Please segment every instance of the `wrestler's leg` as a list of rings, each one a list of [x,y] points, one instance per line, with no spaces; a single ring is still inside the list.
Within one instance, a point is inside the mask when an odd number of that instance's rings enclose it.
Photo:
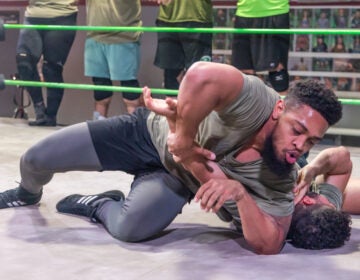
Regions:
[[[93,221],[97,221],[103,224],[106,229],[114,238],[128,242],[136,242],[150,238],[159,233],[167,227],[181,211],[183,207],[190,199],[191,195],[190,191],[174,176],[163,170],[152,171],[152,172],[136,176],[131,188],[130,192],[126,199],[123,195],[116,190],[96,195],[71,195],[59,201],[56,207],[59,212],[72,214],[89,217]]]
[[[18,188],[13,189],[0,193],[0,209],[3,208],[21,206],[37,203],[41,198],[43,186],[49,182],[55,173],[79,170],[80,171],[98,171],[102,168],[99,160],[94,148],[87,124],[81,123],[60,130],[52,134],[39,142],[27,150],[25,154],[21,157],[20,164],[21,182]]]

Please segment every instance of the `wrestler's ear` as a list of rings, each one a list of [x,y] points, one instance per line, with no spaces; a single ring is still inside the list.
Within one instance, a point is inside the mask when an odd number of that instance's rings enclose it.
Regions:
[[[275,120],[277,120],[284,111],[285,109],[285,104],[283,100],[281,99],[277,101],[274,109],[272,114],[272,118]]]
[[[305,195],[302,201],[304,205],[312,205],[316,203],[316,201],[312,198],[306,195]]]

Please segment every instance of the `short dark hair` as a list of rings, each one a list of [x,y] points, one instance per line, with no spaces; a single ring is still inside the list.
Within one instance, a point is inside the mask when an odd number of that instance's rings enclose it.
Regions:
[[[285,98],[285,109],[290,108],[288,109],[299,107],[302,105],[307,105],[311,107],[320,113],[326,120],[330,127],[336,123],[341,119],[342,115],[342,105],[335,93],[330,89],[325,86],[325,84],[317,80],[311,79],[306,80],[302,80],[292,83],[289,89],[288,93]]]
[[[302,213],[297,213],[293,218],[288,235],[288,242],[292,244],[294,247],[315,250],[337,248],[344,245],[346,241],[349,240],[351,232],[351,216],[347,213],[322,205],[312,205],[314,206],[299,210]]]

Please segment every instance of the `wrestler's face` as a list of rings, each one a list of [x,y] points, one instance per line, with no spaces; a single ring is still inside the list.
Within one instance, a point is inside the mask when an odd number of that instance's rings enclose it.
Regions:
[[[323,195],[312,192],[308,192],[303,198],[303,199],[296,204],[295,207],[293,215],[293,220],[296,221],[302,218],[307,213],[327,209],[336,209],[336,207],[328,201],[328,199],[324,196]]]
[[[283,160],[277,156],[273,141],[273,138],[271,134],[270,136],[265,139],[264,148],[263,146],[262,156],[264,161],[267,165],[270,170],[274,173],[281,177],[283,176],[287,176],[291,171],[294,165]]]
[[[277,108],[274,110],[273,117],[278,120],[273,130],[272,137],[272,141],[277,159],[285,163],[294,164],[300,156],[307,152],[317,143],[321,140],[328,128],[328,124],[324,117],[318,112],[309,106],[305,105],[302,105],[295,108],[290,108],[286,109],[284,103],[281,99],[277,104]]]

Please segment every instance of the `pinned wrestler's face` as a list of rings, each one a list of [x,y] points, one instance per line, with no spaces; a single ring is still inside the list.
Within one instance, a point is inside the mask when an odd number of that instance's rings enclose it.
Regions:
[[[293,220],[295,221],[302,218],[303,216],[315,211],[321,211],[325,209],[336,209],[336,207],[331,203],[329,201],[324,195],[318,194],[314,192],[308,192],[303,198],[303,199],[296,204],[295,207],[293,215]]]
[[[293,219],[292,223],[296,224],[304,218],[308,217],[312,214],[317,214],[315,213],[319,212],[330,209],[334,209],[334,206],[321,203],[315,203],[310,205],[306,205],[302,203],[298,203],[295,207],[293,214],[292,221]]]
[[[304,208],[311,207],[309,206],[316,205],[325,205],[335,209],[337,208],[328,200],[326,196],[313,192],[309,192],[297,203],[301,205],[298,207]]]

